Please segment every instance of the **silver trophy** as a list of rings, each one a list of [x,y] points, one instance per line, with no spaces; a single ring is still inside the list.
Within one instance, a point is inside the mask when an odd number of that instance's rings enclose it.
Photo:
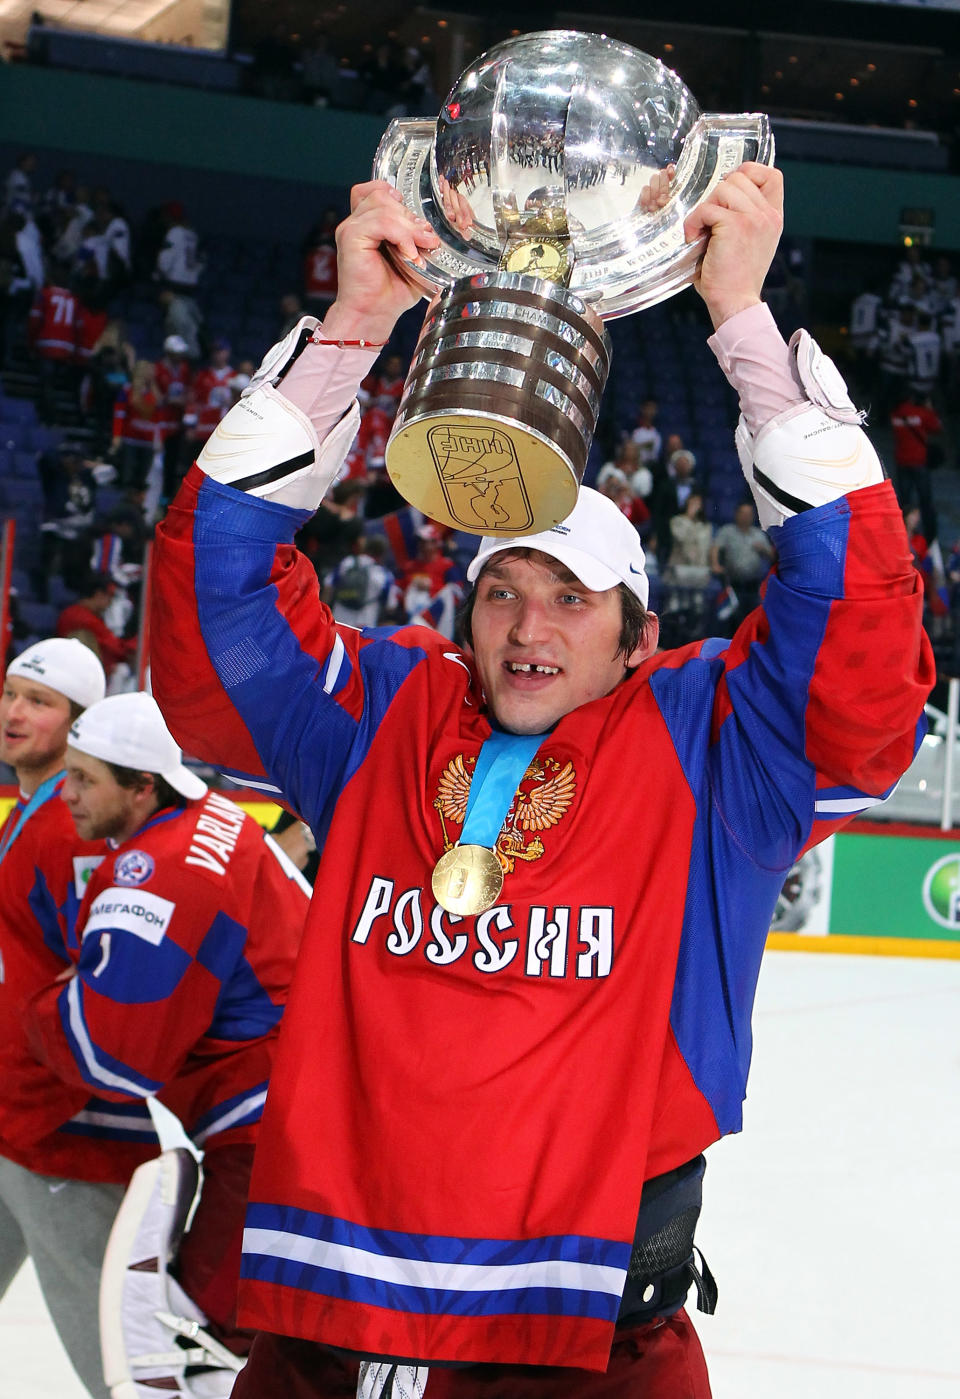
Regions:
[[[374,175],[396,186],[409,209],[430,222],[442,242],[418,264],[398,257],[396,266],[431,299],[386,451],[387,472],[405,498],[432,518],[467,532],[518,536],[551,528],[571,513],[586,464],[612,355],[604,320],[651,306],[684,288],[694,277],[705,242],[685,243],[683,220],[723,177],[745,160],[773,162],[773,140],[767,115],[704,115],[678,75],[648,54],[602,36],[569,31],[545,31],[513,38],[481,55],[455,83],[437,120],[394,120],[385,134],[375,158]]]

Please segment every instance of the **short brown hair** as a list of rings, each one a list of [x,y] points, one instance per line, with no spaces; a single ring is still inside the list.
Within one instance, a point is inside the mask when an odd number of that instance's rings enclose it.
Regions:
[[[127,790],[142,787],[144,778],[153,781],[156,798],[161,810],[171,807],[185,807],[188,799],[177,791],[164,779],[158,774],[106,762],[108,768],[119,786]]]
[[[484,567],[457,615],[457,634],[463,643],[472,648],[472,616],[479,584],[492,561],[504,562],[526,558],[536,554],[548,560],[551,571],[562,582],[573,582],[584,586],[574,573],[559,561],[537,550],[525,546],[499,551]],[[621,601],[621,630],[616,655],[627,659],[641,643],[650,614],[637,596],[626,584],[621,582],[616,589]]]

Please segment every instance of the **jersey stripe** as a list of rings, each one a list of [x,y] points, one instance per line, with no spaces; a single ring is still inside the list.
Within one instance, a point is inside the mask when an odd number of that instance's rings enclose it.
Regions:
[[[558,1236],[528,1240],[465,1239],[374,1230],[331,1217],[287,1208],[255,1204],[249,1208],[244,1239],[244,1276],[413,1313],[472,1315],[493,1315],[516,1312],[590,1316],[611,1321],[616,1318],[630,1254],[629,1244],[576,1236]]]

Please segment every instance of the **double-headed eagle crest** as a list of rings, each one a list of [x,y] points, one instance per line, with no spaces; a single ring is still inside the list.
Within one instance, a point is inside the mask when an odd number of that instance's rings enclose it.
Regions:
[[[539,834],[558,824],[571,805],[576,792],[576,776],[572,760],[563,765],[553,758],[537,756],[528,767],[512,802],[494,848],[506,875],[511,873],[517,860],[534,861],[546,853]],[[476,759],[457,754],[448,764],[439,778],[438,794],[433,803],[440,815],[445,851],[451,849],[455,843],[448,835],[446,821],[463,826]]]

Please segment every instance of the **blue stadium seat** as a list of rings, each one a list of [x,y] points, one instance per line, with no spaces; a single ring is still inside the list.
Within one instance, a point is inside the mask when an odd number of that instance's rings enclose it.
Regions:
[[[36,412],[35,405],[29,400],[10,398],[2,398],[0,402],[0,423],[13,423],[34,424],[36,420]]]
[[[33,429],[32,425],[12,420],[0,421],[0,445],[11,451],[19,451],[29,448]]]
[[[33,451],[18,451],[14,453],[13,476],[20,482],[28,482],[35,483],[39,486],[39,478],[37,468],[37,454]]]
[[[18,598],[18,609],[21,620],[29,627],[31,631],[42,637],[50,637],[55,631],[59,608],[49,603],[45,603],[26,598]]]

